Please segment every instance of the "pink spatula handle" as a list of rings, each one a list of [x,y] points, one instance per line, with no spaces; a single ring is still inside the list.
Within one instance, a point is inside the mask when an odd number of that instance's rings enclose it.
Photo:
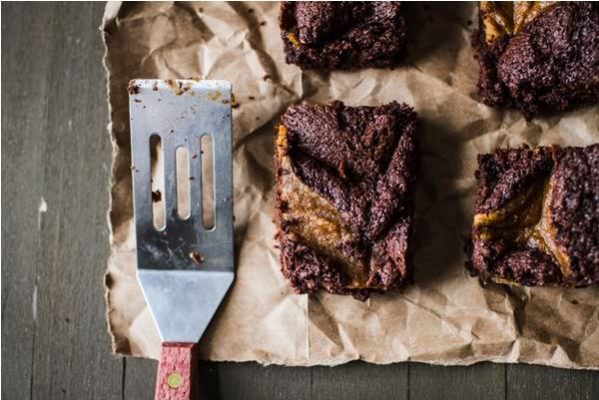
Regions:
[[[195,343],[174,343],[164,342],[162,345],[161,357],[158,369],[155,396],[155,400],[197,400],[197,390],[195,383],[196,360],[195,353]]]

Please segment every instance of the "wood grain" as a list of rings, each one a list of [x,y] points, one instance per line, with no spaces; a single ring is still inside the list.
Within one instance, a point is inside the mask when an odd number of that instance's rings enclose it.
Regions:
[[[405,400],[409,399],[408,364],[371,365],[361,362],[355,362],[335,367],[317,367],[312,369],[311,398],[321,400],[337,398],[342,399],[379,399],[383,400],[390,399]]]
[[[4,367],[1,392],[6,398],[35,399],[72,398],[84,399],[121,397],[122,362],[111,355],[104,314],[102,278],[108,253],[106,215],[108,204],[107,181],[110,158],[110,144],[105,128],[107,117],[104,90],[105,84],[101,62],[102,48],[98,27],[104,6],[98,3],[70,5],[63,3],[23,4],[2,4],[2,84],[2,154],[4,162],[2,193],[4,197],[2,235],[5,240],[2,255],[3,313],[2,347]],[[47,213],[37,212],[42,196],[47,204]]]
[[[2,7],[2,94],[2,159],[4,166],[2,170],[2,306],[1,310],[2,328],[2,357],[5,367],[2,374],[2,397],[7,398],[17,393],[26,398],[30,398],[33,384],[32,368],[37,318],[37,299],[39,295],[37,280],[41,235],[40,231],[43,215],[38,212],[43,191],[43,144],[39,142],[45,133],[44,123],[46,112],[45,101],[36,100],[47,98],[48,88],[47,72],[49,68],[49,48],[44,40],[52,41],[51,19],[42,14],[49,9],[40,8],[40,12],[25,13],[22,6],[4,3]],[[11,39],[28,39],[25,43],[14,43]],[[37,55],[37,63],[30,60],[33,54]],[[29,31],[33,25],[39,28],[34,32]],[[30,78],[34,76],[39,78],[35,84]],[[44,39],[42,32],[48,32]],[[29,48],[22,48],[26,42]]]
[[[434,366],[412,363],[409,371],[410,381],[410,399],[434,400],[439,399],[474,399],[497,400],[505,398],[505,366],[501,364],[483,363],[468,367],[452,367]]]
[[[594,400],[599,399],[599,372],[595,371],[578,371],[563,369],[551,368],[533,365],[515,364],[513,365],[508,365],[506,376],[507,381],[506,394],[506,399],[511,400],[572,399],[589,400]]]
[[[108,249],[106,218],[110,155],[104,73],[101,62],[103,51],[98,28],[103,10],[102,3],[2,3],[2,10],[2,177],[2,332],[2,396],[7,399],[152,399],[157,362],[149,360],[117,358],[111,355],[109,337],[106,330],[102,280]],[[538,366],[483,364],[467,367],[436,367],[412,363],[378,366],[357,362],[337,367],[293,368],[274,366],[264,367],[254,363],[224,363],[202,362],[199,373],[201,399],[435,399],[448,398],[471,399],[594,399],[599,398],[599,372],[560,370]],[[47,212],[39,212],[41,197],[47,202]]]

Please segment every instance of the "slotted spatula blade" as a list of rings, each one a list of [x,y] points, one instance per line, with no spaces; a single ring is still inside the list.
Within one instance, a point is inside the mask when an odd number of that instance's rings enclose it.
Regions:
[[[185,80],[134,80],[129,84],[133,187],[137,250],[137,276],[161,337],[163,345],[156,390],[156,399],[189,399],[193,393],[191,361],[193,344],[199,340],[232,283],[234,278],[231,119],[231,85],[227,81]],[[213,143],[214,226],[209,229],[204,228],[202,216],[202,163],[201,138],[209,134]],[[162,229],[155,229],[153,211],[151,149],[150,141],[153,136],[159,136],[163,161],[164,191],[158,201],[164,201],[166,226]],[[187,149],[189,156],[189,218],[180,218],[177,208],[177,165],[176,154],[178,147]]]

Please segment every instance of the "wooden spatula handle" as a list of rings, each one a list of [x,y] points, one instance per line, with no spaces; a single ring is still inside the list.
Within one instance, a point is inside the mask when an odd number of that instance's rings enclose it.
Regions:
[[[175,343],[163,342],[157,377],[155,400],[197,400],[197,386],[194,381],[198,378],[195,374],[197,369],[196,366],[195,343]]]

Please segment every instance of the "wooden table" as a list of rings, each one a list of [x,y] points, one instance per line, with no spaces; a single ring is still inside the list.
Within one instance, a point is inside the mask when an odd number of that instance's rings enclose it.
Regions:
[[[106,331],[103,278],[108,252],[107,208],[111,146],[106,126],[108,118],[102,62],[103,49],[99,27],[104,6],[100,3],[54,4],[2,3],[2,227],[2,395],[4,399],[152,399],[156,363],[148,360],[119,358],[111,355],[110,338]],[[599,399],[599,372],[561,370],[536,366],[485,363],[470,367],[437,367],[414,363],[377,366],[358,362],[334,368],[309,368],[263,367],[255,363],[202,363],[200,380],[206,399],[441,399]]]

